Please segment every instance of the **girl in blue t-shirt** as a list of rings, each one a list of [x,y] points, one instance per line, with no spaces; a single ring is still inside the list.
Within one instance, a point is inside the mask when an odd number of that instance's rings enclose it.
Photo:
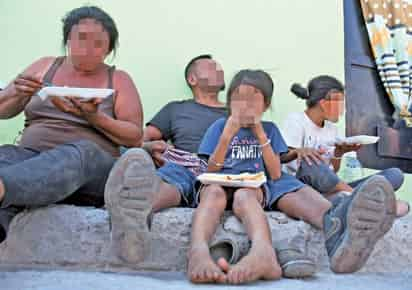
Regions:
[[[229,117],[220,119],[213,123],[206,133],[199,148],[199,156],[205,156],[208,160],[208,172],[237,174],[246,172],[253,173],[264,172],[268,181],[260,188],[241,188],[225,187],[217,185],[205,185],[199,192],[197,199],[199,203],[193,221],[191,246],[189,256],[188,275],[193,282],[224,281],[235,284],[249,282],[260,279],[279,279],[282,272],[272,245],[270,229],[264,212],[264,208],[271,209],[278,199],[287,193],[300,189],[305,185],[294,177],[281,172],[281,168],[279,155],[288,150],[287,146],[274,122],[262,122],[262,115],[270,107],[273,90],[273,82],[271,78],[266,72],[259,70],[241,70],[233,79],[227,94],[227,104],[229,108]],[[234,214],[241,220],[245,227],[252,244],[249,254],[242,259],[237,264],[230,268],[226,261],[221,258],[216,265],[210,256],[208,244],[218,225],[221,217],[229,202],[232,207]]]

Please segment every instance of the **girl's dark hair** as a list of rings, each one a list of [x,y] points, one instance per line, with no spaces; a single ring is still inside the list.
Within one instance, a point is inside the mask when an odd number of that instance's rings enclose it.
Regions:
[[[109,35],[109,53],[113,51],[116,53],[116,49],[118,45],[118,40],[119,34],[115,23],[113,19],[104,11],[100,8],[95,6],[85,6],[78,8],[74,9],[67,13],[62,20],[63,24],[63,43],[65,47],[70,33],[73,26],[79,23],[79,21],[83,19],[88,18],[94,19],[100,23]]]
[[[298,98],[305,99],[306,103],[309,108],[315,106],[319,101],[328,97],[328,93],[333,90],[344,93],[344,87],[342,83],[334,77],[326,75],[322,75],[314,78],[309,82],[307,88],[306,88],[301,85],[296,83],[291,86],[291,92],[297,96]]]
[[[227,92],[227,105],[230,110],[231,96],[236,89],[241,85],[249,85],[254,87],[259,90],[263,94],[264,98],[265,104],[269,105],[271,104],[274,87],[273,81],[269,74],[262,70],[254,70],[246,69],[238,72],[233,78],[230,84],[229,88]]]

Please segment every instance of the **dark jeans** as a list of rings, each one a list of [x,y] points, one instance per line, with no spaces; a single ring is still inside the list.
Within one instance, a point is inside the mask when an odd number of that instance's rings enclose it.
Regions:
[[[77,204],[82,204],[82,200],[89,200],[102,205],[104,201],[104,187],[110,171],[116,159],[93,142],[83,140],[58,146],[50,150],[39,152],[12,145],[6,145],[0,146],[0,178],[5,187],[5,195],[3,200],[0,204],[0,242],[4,239],[11,219],[20,211],[27,207],[33,207],[44,206],[67,200]]]
[[[297,172],[296,177],[303,182],[323,194],[331,192],[341,180],[331,168],[325,163],[308,165],[305,161],[302,161],[300,166]],[[404,177],[403,173],[400,169],[396,168],[390,168],[379,172],[375,175],[380,175],[385,177],[393,187],[394,191],[398,190],[404,182]],[[349,183],[349,186],[355,187],[367,179],[368,177]]]

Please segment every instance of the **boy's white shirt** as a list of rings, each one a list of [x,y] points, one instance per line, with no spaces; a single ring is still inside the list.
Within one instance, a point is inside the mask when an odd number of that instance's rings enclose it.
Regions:
[[[286,142],[289,147],[298,148],[309,148],[318,149],[323,148],[327,151],[323,156],[326,162],[330,164],[330,160],[334,153],[335,147],[326,145],[329,142],[339,137],[338,131],[338,127],[330,121],[325,121],[324,126],[322,127],[317,126],[306,114],[305,112],[295,112],[288,115],[281,127],[281,133]],[[293,161],[283,165],[283,170],[290,174],[295,175],[298,168],[296,159]]]

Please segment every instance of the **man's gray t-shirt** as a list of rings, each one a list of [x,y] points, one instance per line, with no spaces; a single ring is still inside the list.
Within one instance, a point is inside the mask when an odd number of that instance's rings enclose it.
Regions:
[[[159,129],[160,130],[165,141],[171,141],[174,146],[178,149],[184,150],[192,153],[196,153],[204,135],[211,124],[222,117],[227,117],[227,108],[212,107],[197,103],[193,100],[186,100],[184,101],[174,101],[169,103],[160,110],[146,126],[151,125]]]

